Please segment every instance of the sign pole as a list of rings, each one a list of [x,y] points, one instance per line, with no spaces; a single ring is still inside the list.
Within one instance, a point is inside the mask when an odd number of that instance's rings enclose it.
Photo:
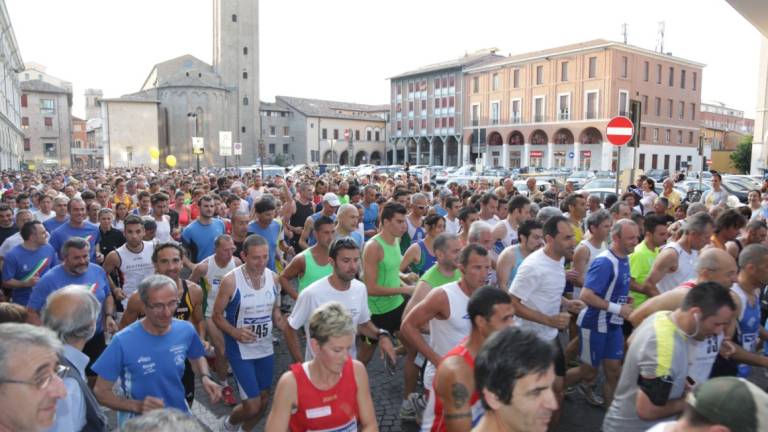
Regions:
[[[606,134],[608,141],[618,149],[616,160],[616,177],[615,192],[618,197],[619,191],[621,151],[621,147],[627,144],[632,139],[635,134],[635,126],[629,118],[622,116],[618,116],[611,119],[606,126]]]
[[[616,167],[616,177],[615,192],[618,198],[619,195],[620,171],[621,150],[620,146],[617,152]]]

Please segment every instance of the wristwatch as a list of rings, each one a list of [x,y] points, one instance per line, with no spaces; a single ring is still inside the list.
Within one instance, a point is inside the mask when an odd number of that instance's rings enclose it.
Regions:
[[[381,339],[381,337],[387,337],[391,340],[393,339],[391,333],[385,329],[381,328],[379,328],[378,331],[378,339]]]

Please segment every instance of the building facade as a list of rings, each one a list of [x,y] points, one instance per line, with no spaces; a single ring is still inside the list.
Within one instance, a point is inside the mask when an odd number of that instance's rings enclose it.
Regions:
[[[464,123],[463,98],[464,91],[463,70],[468,67],[493,61],[502,58],[492,49],[469,54],[457,59],[428,66],[404,73],[391,78],[390,119],[387,159],[390,163],[401,163],[406,160],[413,164],[448,165],[455,166],[459,164],[459,151]]]
[[[22,94],[19,80],[17,73],[23,70],[24,66],[15,37],[12,24],[4,1],[0,1],[0,24],[4,30],[0,35],[0,78],[3,84],[0,88],[0,169],[19,169],[23,150],[24,134],[21,128],[21,98]]]
[[[639,169],[680,169],[685,161],[691,164],[697,154],[699,127],[699,112],[703,64],[633,46],[605,40],[594,40],[588,42],[506,57],[498,61],[466,68],[464,72],[464,117],[468,120],[463,129],[460,159],[463,164],[473,163],[477,157],[483,157],[486,165],[510,168],[533,167],[548,169],[569,168],[576,170],[616,170],[616,150],[605,138],[607,122],[616,115],[628,115],[631,98],[642,102],[642,118],[637,159]],[[621,151],[622,167],[632,165],[633,150],[624,146]]]
[[[165,127],[159,107],[160,101],[138,97],[123,97],[121,98],[103,98],[99,100],[102,113],[101,118],[102,122],[99,128],[92,128],[90,133],[95,141],[98,129],[100,131],[103,154],[104,168],[117,167],[128,167],[145,166],[157,169],[160,161],[152,161],[149,151],[152,148],[160,148],[161,136],[165,131]]]
[[[295,164],[298,156],[305,152],[302,145],[303,140],[297,141],[294,134],[295,132],[292,128],[294,125],[294,116],[295,112],[286,106],[276,103],[260,102],[261,130],[260,138],[263,143],[263,154],[259,153],[259,158],[264,158],[264,163],[283,166]]]
[[[382,164],[386,163],[387,122],[388,106],[372,105],[281,96],[276,96],[276,104],[287,108],[292,113],[288,116],[289,122],[289,132],[296,140],[294,147],[297,151],[290,163],[297,164],[337,164],[341,165]],[[270,137],[264,137],[266,144]]]
[[[744,117],[744,111],[731,108],[720,102],[701,103],[700,121],[701,131],[705,145],[709,145],[713,151],[717,151],[724,150],[731,151],[735,150],[742,138],[747,135],[752,135],[754,132],[754,120]]]
[[[23,159],[30,169],[37,167],[42,168],[59,168],[72,166],[71,144],[72,136],[72,118],[71,114],[72,100],[71,90],[50,84],[48,80],[38,79],[35,73],[35,79],[27,81],[21,80],[21,127],[24,133],[23,146]],[[25,72],[19,73],[24,77]]]

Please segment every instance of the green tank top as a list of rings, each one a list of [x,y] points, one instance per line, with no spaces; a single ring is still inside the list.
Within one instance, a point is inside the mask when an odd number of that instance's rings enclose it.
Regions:
[[[432,288],[434,288],[450,283],[460,280],[461,276],[460,270],[456,269],[453,275],[449,277],[440,272],[437,264],[435,264],[421,276],[420,280],[427,282]]]
[[[401,286],[400,276],[400,266],[402,259],[399,243],[396,238],[395,244],[390,244],[383,240],[379,235],[372,237],[381,245],[383,252],[383,258],[378,264],[377,284],[383,287],[392,288],[397,288]],[[400,293],[389,296],[368,296],[368,303],[371,314],[376,315],[384,314],[397,308],[405,301]]]
[[[298,278],[298,291],[299,293],[308,286],[321,278],[331,275],[333,271],[333,268],[330,262],[327,264],[322,266],[317,264],[312,255],[310,248],[301,253],[303,254],[305,261],[305,267],[304,274]]]

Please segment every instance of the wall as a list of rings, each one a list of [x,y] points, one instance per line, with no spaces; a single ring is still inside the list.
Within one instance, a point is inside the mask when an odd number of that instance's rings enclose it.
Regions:
[[[134,102],[106,101],[102,104],[105,115],[105,125],[107,129],[103,135],[107,143],[106,145],[110,161],[105,161],[105,167],[132,167],[142,165],[157,168],[157,164],[152,165],[149,153],[150,148],[154,147],[159,148],[158,125],[158,105],[153,102]],[[129,160],[128,151],[133,150]]]

